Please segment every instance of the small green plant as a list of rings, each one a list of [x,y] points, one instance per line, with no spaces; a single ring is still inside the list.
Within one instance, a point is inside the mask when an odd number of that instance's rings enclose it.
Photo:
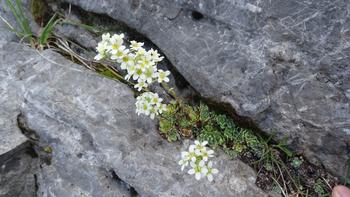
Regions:
[[[320,179],[317,179],[314,185],[314,190],[316,195],[317,194],[318,197],[328,197],[329,195],[329,193],[327,191],[327,187],[323,180],[319,178]]]
[[[167,105],[167,110],[163,112],[163,114],[159,117],[159,121],[160,129],[161,133],[165,135],[169,141],[175,141],[181,139],[181,137],[191,137],[198,129],[197,125],[199,124],[199,118],[198,109],[194,107],[175,101],[174,101]]]
[[[298,168],[302,165],[303,161],[303,158],[301,157],[296,157],[292,159],[291,164],[294,168]]]
[[[24,38],[31,38],[33,35],[29,22],[27,18],[24,14],[24,11],[23,6],[21,0],[15,0],[15,2],[14,2],[11,0],[5,0],[6,3],[8,7],[12,13],[19,27],[19,29],[16,29],[2,17],[1,17],[4,22],[6,23],[10,30],[16,33],[18,37]]]
[[[14,32],[21,40],[28,40],[31,46],[42,50],[47,44],[48,46],[48,39],[50,38],[54,28],[58,23],[62,22],[62,19],[58,18],[56,14],[53,15],[48,22],[43,28],[40,34],[37,36],[33,33],[28,20],[26,16],[25,15],[23,7],[21,0],[15,0],[15,3],[11,0],[5,0],[8,7],[15,18],[17,24],[19,28],[17,30],[14,25],[9,23],[4,17],[0,16],[1,20],[6,24],[10,31]]]
[[[62,19],[57,19],[57,15],[55,14],[54,14],[49,21],[45,26],[43,29],[43,30],[39,36],[38,39],[39,46],[42,47],[47,44],[48,40],[50,37],[54,28]]]

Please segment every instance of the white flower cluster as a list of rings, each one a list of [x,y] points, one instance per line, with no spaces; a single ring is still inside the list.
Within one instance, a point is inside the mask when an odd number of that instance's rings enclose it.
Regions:
[[[127,75],[125,77],[126,80],[132,79],[138,83],[134,86],[140,91],[144,88],[148,87],[152,82],[156,81],[159,83],[165,82],[169,82],[169,78],[170,72],[162,70],[157,68],[157,63],[163,60],[163,57],[159,54],[157,50],[151,49],[146,51],[143,47],[144,43],[141,42],[131,41],[128,49],[124,44],[124,34],[115,34],[112,36],[108,33],[102,35],[102,40],[96,48],[98,53],[95,57],[96,60],[100,60],[104,58],[108,58],[119,63],[121,68],[122,69],[127,71]]]
[[[213,168],[213,164],[212,161],[209,161],[209,158],[213,157],[214,151],[205,146],[209,143],[206,141],[202,142],[202,143],[196,140],[194,144],[189,146],[189,152],[185,151],[181,153],[181,160],[179,161],[179,165],[181,165],[181,170],[183,171],[184,170],[186,166],[190,165],[192,169],[188,170],[188,174],[194,174],[196,179],[199,180],[203,177],[207,177],[210,182],[213,180],[213,174],[217,174],[219,172],[217,169]]]
[[[139,91],[147,87],[156,80],[158,83],[169,82],[169,78],[170,72],[162,70],[157,68],[157,63],[163,60],[163,57],[157,52],[159,51],[153,49],[147,50],[143,48],[144,43],[141,42],[131,41],[128,49],[124,44],[124,34],[114,34],[112,36],[108,33],[102,35],[102,41],[98,43],[96,49],[98,53],[95,57],[96,60],[100,60],[107,58],[120,64],[120,68],[127,71],[125,78],[127,80],[131,79],[137,82],[134,87]],[[137,106],[136,113],[149,115],[153,119],[157,115],[161,114],[166,109],[166,105],[161,103],[162,99],[156,93],[146,92],[137,97],[136,108]]]
[[[136,113],[139,114],[137,115],[142,114],[148,115],[152,118],[150,119],[154,119],[155,116],[160,114],[164,111],[166,110],[166,105],[161,103],[163,99],[158,96],[158,94],[150,92],[146,92],[137,97],[136,106]]]

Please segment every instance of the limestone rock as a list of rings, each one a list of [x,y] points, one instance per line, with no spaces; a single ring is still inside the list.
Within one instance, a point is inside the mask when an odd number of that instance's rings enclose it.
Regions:
[[[350,33],[349,29],[350,21],[349,9],[350,3],[346,0],[304,0],[300,1],[284,0],[265,1],[245,0],[232,1],[228,0],[217,1],[211,0],[188,1],[182,0],[171,1],[161,0],[125,0],[121,1],[101,0],[61,0],[71,3],[91,12],[106,14],[118,21],[122,22],[144,35],[160,48],[175,67],[201,95],[215,102],[228,104],[239,116],[253,121],[262,130],[268,132],[277,131],[277,138],[288,137],[290,146],[316,163],[320,162],[334,173],[341,176],[345,170],[344,166],[350,153],[350,69],[349,65]]]
[[[162,139],[157,132],[156,122],[152,121],[147,117],[135,115],[135,101],[132,91],[124,84],[97,75],[51,51],[38,52],[32,49],[24,47],[18,44],[6,43],[0,50],[0,71],[3,80],[0,81],[0,88],[10,83],[16,92],[21,103],[18,109],[25,120],[23,124],[29,129],[35,132],[40,138],[39,142],[52,148],[51,160],[49,164],[42,163],[39,169],[35,172],[37,177],[37,196],[135,196],[136,192],[140,196],[267,196],[260,189],[255,186],[255,172],[249,167],[238,160],[230,160],[225,156],[218,153],[216,166],[220,171],[213,184],[204,179],[199,182],[195,181],[193,177],[181,171],[177,163],[180,157],[180,152],[185,149],[188,144],[171,144]],[[8,90],[2,94],[6,95]]]

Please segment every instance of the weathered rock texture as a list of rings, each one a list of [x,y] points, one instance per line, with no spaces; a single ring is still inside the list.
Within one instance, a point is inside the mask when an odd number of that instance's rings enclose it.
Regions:
[[[335,174],[342,175],[345,170],[344,166],[350,152],[350,69],[349,65],[350,43],[350,2],[346,0],[277,0],[269,1],[247,0],[197,0],[193,1],[181,0],[172,1],[158,0],[97,0],[63,0],[93,12],[106,14],[115,19],[125,23],[146,36],[159,47],[178,70],[201,95],[216,102],[229,104],[239,116],[250,119],[265,132],[276,131],[279,138],[288,137],[290,145],[316,163],[320,161]]]
[[[19,41],[20,39],[16,36],[15,32],[10,31],[9,28],[8,24],[10,25],[18,31],[19,29],[20,31],[20,26],[17,22],[16,19],[7,4],[5,0],[1,1],[0,2],[0,16],[3,18],[0,18],[0,41],[8,41],[6,42],[13,41]],[[39,26],[37,25],[33,19],[32,12],[31,14],[30,4],[31,0],[21,0],[23,7],[24,14],[27,18],[30,26],[31,26],[34,35],[36,35],[39,30]],[[15,5],[15,1],[11,1],[14,3]]]
[[[6,97],[9,103],[13,102],[18,107],[14,114],[20,113],[22,127],[35,132],[39,139],[38,145],[43,144],[52,148],[51,160],[48,164],[42,163],[35,173],[38,196],[152,196],[226,196],[266,196],[263,192],[255,186],[255,174],[253,170],[238,160],[229,160],[224,156],[219,154],[216,165],[220,172],[213,183],[203,180],[197,183],[191,175],[181,172],[177,163],[181,152],[186,147],[179,144],[169,144],[158,135],[155,123],[148,118],[142,116],[138,117],[135,112],[133,93],[126,85],[100,76],[68,61],[61,56],[51,51],[38,52],[32,49],[24,47],[18,44],[8,43],[1,45],[0,54],[0,76],[1,98]],[[16,92],[16,97],[10,97],[12,90]],[[4,188],[0,188],[1,195]]]
[[[5,153],[0,153],[0,197],[28,197],[35,196],[36,192],[36,177],[33,171],[35,171],[37,167],[38,161],[34,152],[28,141],[25,143],[21,144],[9,151]],[[6,142],[13,141],[17,137],[22,140],[22,136],[7,135],[7,133],[0,130],[2,140],[9,140]],[[2,144],[1,144],[0,147],[7,146]]]

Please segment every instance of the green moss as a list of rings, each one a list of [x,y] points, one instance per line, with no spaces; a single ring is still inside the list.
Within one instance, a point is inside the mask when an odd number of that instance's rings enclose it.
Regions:
[[[302,163],[302,157],[293,160],[294,153],[287,148],[287,138],[276,143],[270,140],[275,136],[264,137],[254,133],[251,129],[239,128],[230,117],[222,113],[212,110],[202,102],[196,106],[191,106],[185,103],[173,102],[168,105],[168,110],[161,115],[159,123],[160,132],[165,136],[168,141],[176,141],[185,138],[196,139],[200,141],[208,141],[209,146],[215,149],[221,148],[230,158],[234,158],[238,157],[244,160],[258,171],[262,172],[262,176],[280,185],[287,185],[284,189],[283,193],[288,193],[293,191],[299,194],[311,193],[317,196],[324,196],[329,192],[323,183],[319,181],[313,187],[301,187],[300,178],[295,174],[291,174],[290,169],[294,167],[299,167]]]
[[[327,186],[322,179],[318,178],[320,179],[317,179],[314,185],[314,189],[315,193],[314,196],[323,197],[328,197],[329,195],[327,191]]]

